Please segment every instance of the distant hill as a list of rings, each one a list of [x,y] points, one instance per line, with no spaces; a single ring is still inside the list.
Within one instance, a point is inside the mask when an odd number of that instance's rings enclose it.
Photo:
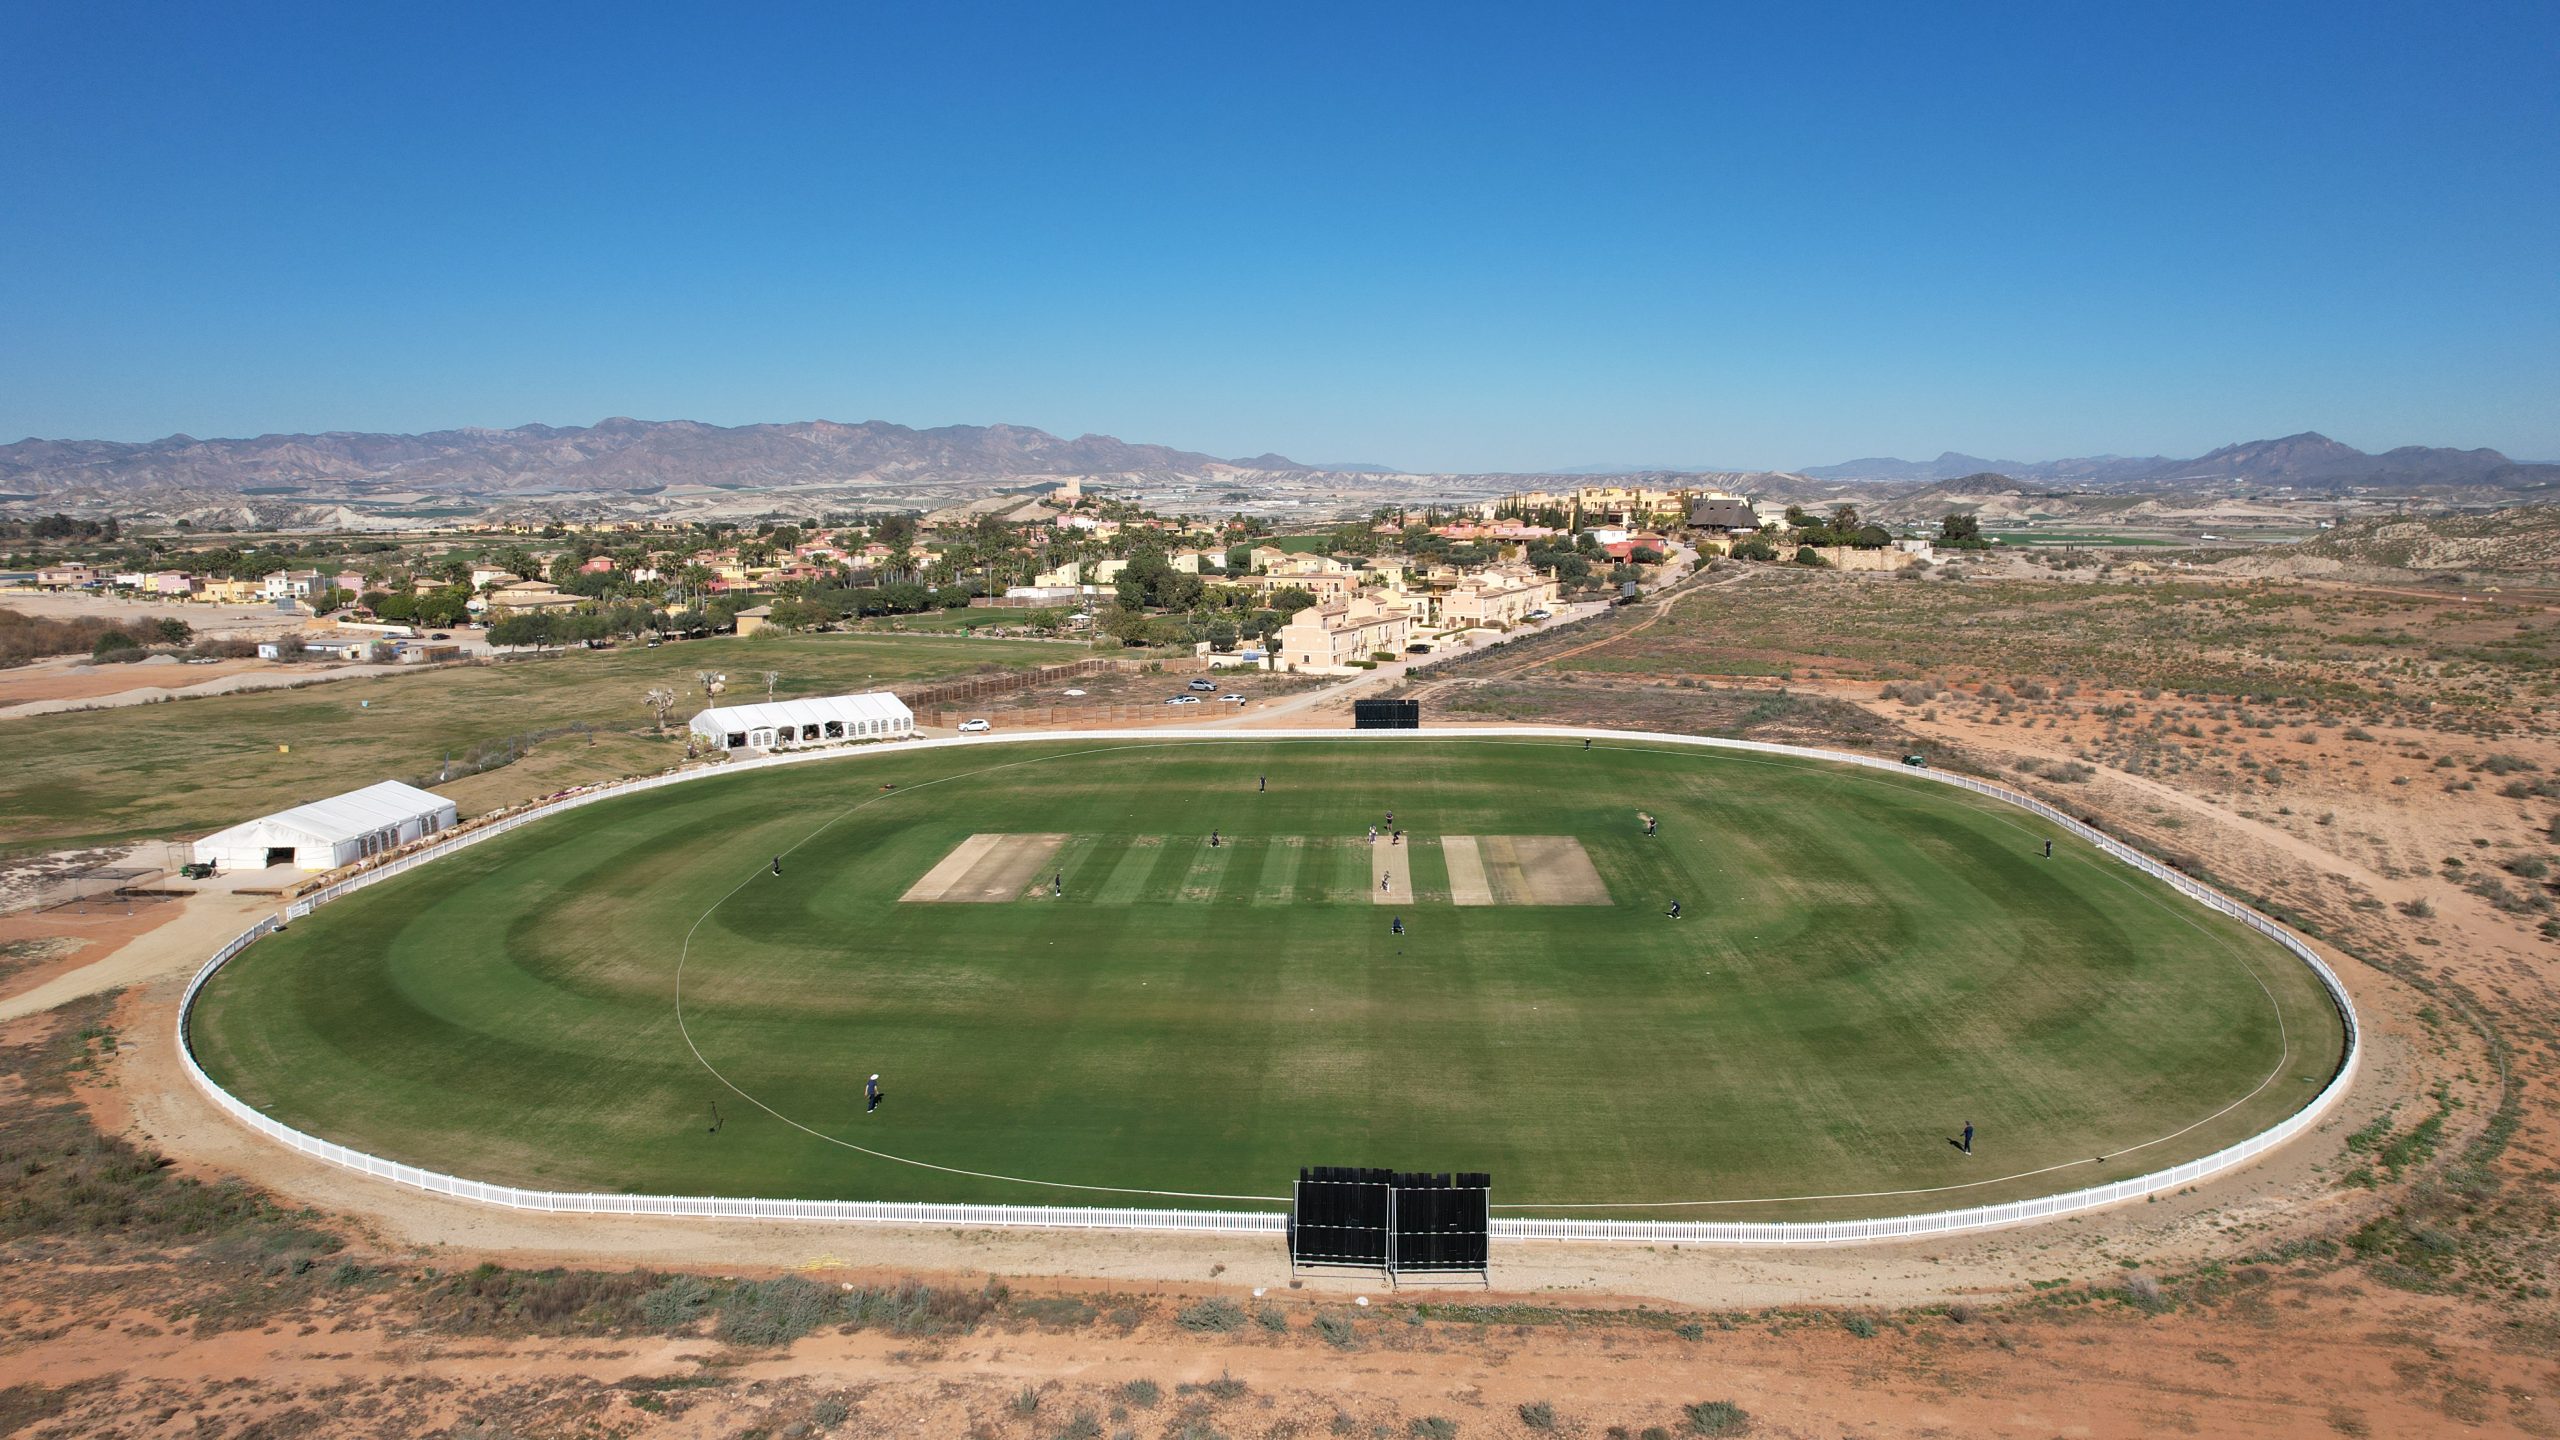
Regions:
[[[1998,461],[1949,452],[1930,462],[1875,457],[1800,471],[1816,479],[1904,483],[1940,483],[1987,472],[2021,482],[2109,490],[2173,490],[2203,486],[2283,486],[2323,493],[2355,490],[2560,492],[2560,465],[2519,463],[2495,450],[2405,446],[2375,456],[2311,431],[2286,437],[2229,445],[2193,459],[2100,456],[2038,462]]]
[[[2322,564],[2409,571],[2548,576],[2560,571],[2560,505],[2532,503],[2491,512],[2420,519],[2392,517],[2346,523],[2315,538],[2253,552],[2253,558],[2293,562],[2305,573],[2315,573]]]
[[[772,488],[946,479],[985,480],[1040,476],[1302,471],[1306,468],[1275,454],[1237,461],[1094,434],[1067,440],[1035,428],[1006,425],[917,428],[877,421],[849,424],[824,421],[723,427],[694,422],[612,418],[586,428],[528,425],[507,430],[465,429],[410,435],[341,432],[207,440],[181,435],[140,443],[30,439],[0,448],[0,491],[41,495],[78,491],[92,496],[178,492],[243,495],[404,490],[484,498],[570,493],[643,493],[679,487]]]

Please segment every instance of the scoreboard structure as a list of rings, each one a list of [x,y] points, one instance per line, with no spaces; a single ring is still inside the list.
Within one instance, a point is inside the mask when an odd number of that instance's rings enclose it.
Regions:
[[[1343,1167],[1303,1167],[1295,1185],[1288,1233],[1292,1266],[1347,1266],[1383,1270],[1392,1281],[1405,1274],[1477,1274],[1489,1281],[1490,1176],[1482,1173],[1429,1173]]]

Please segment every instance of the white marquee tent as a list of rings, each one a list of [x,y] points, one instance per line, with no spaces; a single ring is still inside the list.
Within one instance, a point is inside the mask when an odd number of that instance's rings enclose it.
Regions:
[[[794,749],[908,736],[914,733],[914,714],[901,700],[883,691],[711,708],[694,715],[689,728],[713,749],[766,751]]]
[[[194,842],[193,859],[226,870],[254,870],[287,863],[306,872],[331,870],[453,826],[459,818],[455,803],[431,792],[399,782],[388,781],[244,822]]]

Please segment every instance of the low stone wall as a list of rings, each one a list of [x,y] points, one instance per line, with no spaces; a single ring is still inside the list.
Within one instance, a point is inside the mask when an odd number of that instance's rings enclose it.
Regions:
[[[1891,572],[1911,568],[1920,563],[1920,557],[1893,547],[1871,549],[1845,546],[1812,547],[1833,568],[1848,572]]]

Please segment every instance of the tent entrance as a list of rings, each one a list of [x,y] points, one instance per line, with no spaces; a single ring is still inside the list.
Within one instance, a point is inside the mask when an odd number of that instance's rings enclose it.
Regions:
[[[265,866],[270,867],[285,866],[295,864],[296,852],[294,847],[269,847],[266,852]]]

